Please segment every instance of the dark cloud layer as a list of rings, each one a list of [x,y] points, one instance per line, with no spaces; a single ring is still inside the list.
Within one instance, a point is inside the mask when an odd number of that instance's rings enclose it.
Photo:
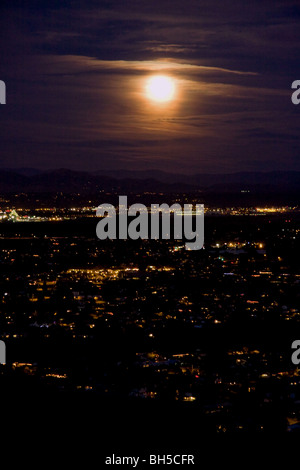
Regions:
[[[272,161],[272,169],[300,169],[298,137],[300,110],[291,103],[291,83],[300,77],[299,63],[300,51],[300,6],[294,1],[265,0],[248,2],[229,0],[214,3],[210,0],[94,1],[4,1],[0,8],[1,53],[0,78],[7,84],[7,105],[0,107],[0,166],[5,167],[32,166],[42,168],[69,167],[74,169],[153,168],[189,173],[196,171],[215,172],[249,170],[269,170]],[[178,94],[175,101],[165,106],[157,106],[147,100],[144,90],[147,77],[156,72],[171,75],[176,82]]]

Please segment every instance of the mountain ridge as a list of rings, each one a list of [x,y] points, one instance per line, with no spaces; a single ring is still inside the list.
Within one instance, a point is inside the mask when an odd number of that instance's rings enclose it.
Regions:
[[[80,171],[63,168],[51,170],[42,170],[21,168],[13,169],[0,169],[0,193],[19,192],[62,192],[66,193],[81,192],[89,193],[101,191],[138,192],[183,192],[187,191],[222,192],[234,192],[249,191],[262,192],[266,191],[293,192],[298,192],[300,188],[300,172],[284,171],[258,172],[242,172],[222,174],[205,174],[185,175],[173,174],[157,170],[148,170],[138,171],[124,170],[121,176],[121,170],[99,171],[94,172],[86,171]]]

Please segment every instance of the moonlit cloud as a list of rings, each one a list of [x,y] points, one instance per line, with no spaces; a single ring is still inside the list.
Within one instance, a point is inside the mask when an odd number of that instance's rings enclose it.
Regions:
[[[300,10],[293,1],[236,2],[224,0],[220,9],[209,0],[126,2],[120,0],[99,2],[89,0],[85,3],[50,1],[41,3],[33,0],[28,8],[21,1],[9,2],[4,0],[0,23],[4,48],[0,79],[7,83],[7,106],[1,109],[1,141],[0,162],[2,166],[34,166],[42,168],[56,168],[63,165],[78,169],[133,168],[157,168],[188,173],[196,171],[216,172],[261,169],[278,168],[299,168],[297,143],[299,124],[299,110],[290,103],[290,83],[298,78],[296,57],[300,55]],[[156,73],[170,75],[176,82],[176,99],[163,108],[150,102],[145,93],[145,84],[148,77]]]

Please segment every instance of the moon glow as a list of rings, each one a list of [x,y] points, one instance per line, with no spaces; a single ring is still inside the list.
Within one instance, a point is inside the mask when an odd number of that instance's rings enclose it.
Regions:
[[[146,91],[148,98],[154,101],[159,102],[166,102],[172,100],[174,96],[175,92],[175,85],[174,80],[166,76],[161,75],[157,75],[150,78],[147,83],[146,87]]]

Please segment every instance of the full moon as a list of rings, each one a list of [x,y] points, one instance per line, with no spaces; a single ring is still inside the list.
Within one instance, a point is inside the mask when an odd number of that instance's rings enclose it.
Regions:
[[[154,101],[159,102],[165,102],[170,101],[174,97],[175,91],[175,87],[174,80],[166,76],[161,75],[157,76],[154,76],[149,79],[146,86],[147,97]]]

